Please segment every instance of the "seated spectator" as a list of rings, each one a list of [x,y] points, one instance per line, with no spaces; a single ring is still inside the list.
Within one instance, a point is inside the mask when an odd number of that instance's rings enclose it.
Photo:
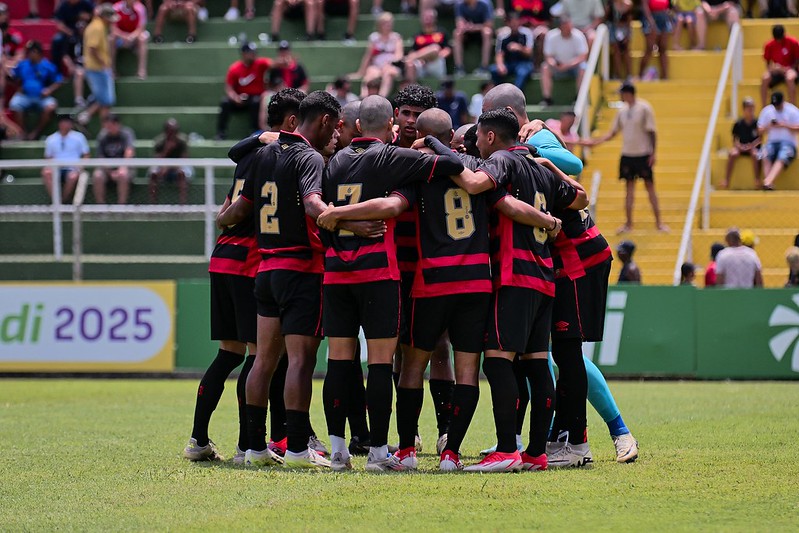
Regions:
[[[66,78],[72,80],[75,107],[83,109],[90,105],[84,97],[84,84],[85,78],[84,57],[83,53],[84,49],[83,43],[84,35],[87,23],[81,19],[77,24],[74,31],[74,39],[70,39],[67,43],[67,47],[61,57],[61,62],[56,65]],[[94,100],[90,94],[90,100]]]
[[[456,5],[455,12],[454,47],[453,45],[455,72],[456,77],[465,74],[463,56],[464,44],[476,40],[481,41],[481,52],[480,73],[488,71],[493,41],[493,29],[494,15],[492,7],[488,0],[459,0]]]
[[[771,99],[771,105],[767,106],[761,111],[757,124],[760,136],[766,135],[767,139],[761,153],[765,177],[763,183],[763,190],[774,190],[774,182],[780,173],[791,164],[796,155],[796,133],[799,129],[799,110],[794,104],[785,103],[782,92],[773,92]]]
[[[482,112],[483,101],[486,93],[492,89],[495,85],[492,81],[486,81],[481,83],[479,92],[473,95],[470,101],[468,110],[472,121],[476,123]]]
[[[119,18],[114,27],[110,50],[114,72],[116,77],[116,57],[118,49],[125,49],[134,51],[138,57],[137,77],[141,80],[145,80],[147,76],[147,61],[149,33],[146,29],[147,19],[147,10],[140,0],[120,0],[113,6]]]
[[[149,194],[151,203],[158,203],[159,186],[165,181],[177,183],[180,205],[186,204],[188,191],[188,183],[193,173],[192,167],[184,166],[182,167],[154,167],[150,169]],[[172,118],[165,122],[163,133],[154,138],[154,158],[188,158],[188,141],[185,135],[181,133],[178,121]]]
[[[401,13],[405,14],[409,14],[412,10],[415,11],[417,10],[417,0],[401,0],[400,7]],[[384,13],[382,6],[384,0],[372,0],[372,5],[371,12],[373,16],[378,16]]]
[[[416,83],[419,77],[441,79],[445,77],[447,73],[446,59],[450,56],[452,50],[449,44],[446,32],[437,26],[437,15],[435,10],[427,9],[421,14],[422,27],[420,33],[415,36],[411,50],[404,59],[406,79],[410,83]]]
[[[758,131],[757,117],[755,115],[755,104],[752,98],[747,97],[743,101],[743,117],[736,122],[732,128],[733,146],[728,152],[728,158],[725,177],[720,187],[724,189],[728,188],[735,162],[739,156],[751,157],[754,172],[755,188],[760,189],[762,185],[760,178],[760,161],[758,157],[760,146],[760,135]]]
[[[239,0],[231,0],[229,8],[224,15],[224,19],[230,21],[234,21],[238,19],[240,15],[239,4]],[[246,20],[252,20],[255,16],[255,0],[245,0],[245,11],[244,15]]]
[[[279,42],[278,53],[274,60],[272,67],[272,72],[282,78],[285,87],[299,89],[307,94],[309,92],[310,82],[306,74],[304,67],[296,60],[291,51],[290,43],[286,40]]]
[[[572,111],[565,111],[560,114],[560,119],[549,119],[544,122],[547,128],[556,134],[564,144],[569,151],[573,152],[579,139],[579,135],[573,131],[576,118],[576,114]]]
[[[681,36],[683,27],[688,30],[690,39],[690,47],[695,50],[703,50],[705,46],[707,28],[707,24],[704,10],[702,9],[701,0],[677,0],[673,2],[675,10],[675,24],[673,48],[676,50],[681,50]]]
[[[716,264],[716,259],[719,252],[724,249],[724,245],[720,243],[713,243],[711,247],[710,257],[711,261],[705,269],[705,287],[713,287],[717,285]]]
[[[552,16],[550,12],[550,7],[555,3],[548,0],[511,0],[509,8],[506,13],[506,16],[512,12],[518,14],[523,25],[530,28],[533,32],[534,38],[543,37],[549,29],[549,26],[552,20]]]
[[[96,158],[111,158],[115,159],[130,158],[135,157],[135,135],[131,129],[121,125],[119,117],[113,114],[109,114],[103,124],[103,128],[98,135]],[[116,184],[117,196],[117,203],[121,205],[128,203],[129,194],[131,181],[136,171],[126,166],[114,167],[99,167],[94,170],[92,178],[92,188],[96,204],[106,204],[106,186],[109,180]]]
[[[450,142],[450,148],[458,152],[462,153],[465,151],[464,142],[464,137],[467,132],[476,124],[473,123],[463,124],[460,128],[456,129]]]
[[[347,26],[343,38],[344,42],[349,45],[355,44],[355,34],[360,6],[360,0],[317,0],[315,12],[316,17],[315,28],[315,38],[324,40],[326,35],[325,28],[325,20],[327,16],[343,17],[347,17]]]
[[[334,96],[342,108],[348,103],[359,100],[358,96],[351,92],[351,83],[346,77],[338,77],[333,83],[328,85],[326,89],[327,92]]]
[[[657,70],[653,67],[649,69],[647,67],[655,49],[657,47],[660,66],[660,79],[668,79],[668,56],[669,40],[674,28],[674,23],[671,13],[670,0],[643,0],[642,5],[642,14],[641,18],[642,30],[646,40],[639,68],[639,76],[645,80],[655,80],[658,75]]]
[[[579,89],[585,71],[588,54],[588,46],[585,36],[578,30],[573,28],[571,21],[565,17],[561,17],[559,27],[548,32],[544,41],[544,61],[542,65],[541,87],[543,96],[542,105],[552,105],[552,87],[553,79],[575,78],[577,88]]]
[[[61,84],[62,78],[55,65],[44,57],[41,44],[37,41],[29,41],[26,46],[26,58],[11,70],[11,77],[17,81],[20,87],[9,102],[9,108],[14,114],[16,122],[25,129],[25,113],[32,111],[37,111],[41,112],[37,126],[26,132],[26,139],[31,140],[37,139],[57,108],[57,101],[52,95]]]
[[[376,21],[377,31],[370,34],[369,43],[364,53],[360,67],[351,77],[362,78],[362,98],[369,95],[367,89],[370,83],[376,80],[380,81],[378,94],[384,97],[388,97],[392,91],[395,79],[400,76],[400,70],[395,63],[402,60],[404,55],[402,38],[399,33],[393,31],[393,17],[390,13],[383,12]]]
[[[608,2],[607,16],[609,35],[609,40],[613,62],[614,73],[617,78],[626,79],[632,76],[632,62],[630,50],[631,26],[633,4],[631,0],[612,0]]]
[[[58,121],[58,130],[46,138],[44,157],[60,164],[73,164],[84,158],[88,158],[90,153],[87,139],[83,134],[72,129],[73,125],[71,117],[67,115],[61,115]],[[72,197],[82,168],[77,166],[63,166],[58,168],[60,175],[54,178],[59,179],[61,187],[61,203],[68,203]],[[49,196],[53,199],[53,178],[52,167],[47,166],[42,168],[42,176],[45,187]]]
[[[280,33],[283,16],[292,19],[298,19],[304,17],[306,30],[306,40],[312,40],[316,38],[315,31],[315,27],[319,17],[316,14],[317,6],[321,6],[320,0],[275,0],[271,12],[271,38],[273,42],[280,42]]]
[[[17,30],[9,26],[9,11],[8,6],[4,3],[0,2],[0,115],[2,115],[2,110],[4,99],[6,83],[6,78],[11,69],[15,67],[24,57],[24,39],[21,33]]]
[[[764,59],[766,63],[766,71],[762,76],[760,92],[762,104],[765,108],[768,89],[772,88],[782,83],[786,84],[789,103],[795,103],[796,96],[797,64],[799,60],[799,42],[792,37],[785,35],[785,28],[781,25],[775,25],[772,29],[773,39],[766,44],[764,50]]]
[[[168,17],[171,21],[175,21],[186,22],[188,32],[184,42],[191,44],[195,42],[197,38],[197,21],[200,10],[204,8],[199,4],[198,0],[164,0],[159,7],[155,21],[154,34],[153,41],[159,44],[165,42],[162,34],[164,23]]]
[[[763,283],[761,263],[757,254],[754,250],[742,244],[740,234],[737,228],[729,228],[725,238],[727,247],[720,251],[716,258],[716,269],[717,285],[724,288],[745,288],[762,287]]]
[[[788,280],[785,286],[786,288],[795,287],[799,287],[799,247],[793,246],[786,251],[786,260],[789,270]]]
[[[94,4],[89,0],[63,0],[58,6],[54,13],[54,21],[58,30],[51,43],[51,58],[54,64],[59,65],[61,64],[63,56],[69,53],[76,45],[80,45],[83,41],[76,31],[76,27],[80,21],[87,25],[93,16]]]
[[[604,20],[605,10],[602,0],[559,0],[563,10],[563,15],[571,19],[573,26],[584,34],[587,39],[589,50],[594,40],[596,29]]]
[[[523,90],[533,70],[532,57],[534,41],[533,32],[528,28],[521,25],[521,20],[517,12],[511,11],[506,16],[506,26],[498,30],[495,48],[495,63],[490,67],[493,83],[497,85],[503,82],[506,77],[512,77],[516,86]]]
[[[636,247],[632,241],[624,240],[619,243],[617,247],[617,256],[623,265],[619,274],[618,283],[641,284],[642,280],[641,273],[637,265],[633,260],[632,257]]]
[[[732,27],[732,25],[740,20],[740,6],[737,0],[702,0],[702,6],[706,15],[707,23],[719,20],[724,20],[728,27]]]
[[[115,83],[112,68],[111,56],[109,44],[112,26],[119,18],[111,3],[103,3],[97,9],[97,14],[85,29],[83,43],[85,76],[95,101],[89,106],[87,110],[79,115],[78,121],[83,125],[87,124],[91,115],[98,111],[102,119],[109,113],[111,108],[116,102]]]
[[[761,17],[766,18],[789,18],[797,16],[797,11],[796,0],[757,0]],[[753,18],[753,5],[756,0],[747,0],[746,18]]]
[[[259,130],[259,114],[261,99],[265,89],[265,77],[266,73],[272,65],[272,59],[257,57],[257,46],[253,43],[244,43],[241,48],[241,59],[230,66],[227,73],[225,83],[225,96],[220,104],[220,110],[217,123],[216,139],[225,139],[230,115],[233,111],[247,111],[250,115],[250,126],[253,131]]]
[[[437,107],[447,112],[450,116],[452,120],[452,125],[455,130],[469,121],[468,102],[465,94],[461,91],[456,91],[454,87],[454,81],[450,79],[446,79],[441,84],[441,90],[435,94],[438,101]]]
[[[680,285],[685,286],[695,286],[696,270],[696,266],[692,263],[686,262],[681,265],[681,276]]]

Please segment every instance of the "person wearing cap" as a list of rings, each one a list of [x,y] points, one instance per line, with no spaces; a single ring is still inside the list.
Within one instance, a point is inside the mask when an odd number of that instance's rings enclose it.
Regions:
[[[728,229],[725,239],[728,246],[720,251],[716,258],[716,269],[717,285],[724,288],[743,288],[762,287],[763,283],[761,262],[757,254],[753,249],[743,245],[738,227]]]
[[[763,108],[758,118],[757,126],[759,134],[766,137],[766,141],[761,150],[761,157],[764,171],[763,190],[774,190],[774,182],[782,171],[789,166],[796,156],[797,145],[796,134],[799,129],[799,108],[790,103],[784,102],[784,95],[780,92],[774,92],[771,97],[771,104]]]
[[[622,240],[617,246],[617,256],[623,265],[619,274],[618,283],[642,284],[642,279],[641,273],[637,265],[632,258],[636,246],[631,240]]]
[[[201,10],[205,9],[201,4],[201,0],[165,0],[161,3],[156,16],[153,41],[156,43],[163,43],[164,39],[162,33],[163,26],[167,17],[173,20],[177,20],[186,21],[188,28],[188,33],[185,39],[186,44],[193,44],[197,38],[197,21]]]
[[[69,115],[60,115],[58,121],[58,130],[46,138],[44,154],[45,158],[64,165],[59,168],[59,177],[61,188],[62,203],[69,202],[74,192],[82,168],[73,165],[81,159],[89,157],[90,153],[88,142],[85,136],[80,132],[73,130],[73,121]],[[42,170],[42,179],[49,196],[53,198],[53,178],[52,167],[46,165]]]
[[[571,78],[575,80],[578,91],[585,71],[589,49],[587,39],[581,31],[573,27],[573,23],[568,17],[562,16],[559,23],[559,27],[549,31],[544,38],[544,61],[541,66],[542,70],[541,79],[541,88],[543,99],[540,105],[548,106],[553,104],[552,93],[553,79]]]
[[[761,143],[755,113],[755,102],[750,96],[743,99],[743,117],[736,121],[732,129],[733,146],[728,152],[728,158],[725,177],[720,186],[724,189],[728,188],[735,162],[739,156],[751,157],[754,173],[755,189],[760,189],[762,185],[760,179],[760,161],[757,156]]]
[[[451,117],[453,128],[458,129],[463,124],[469,122],[468,101],[464,92],[455,90],[453,79],[445,79],[441,84],[441,90],[436,93],[439,108],[447,112]]]
[[[716,263],[716,259],[719,252],[724,249],[724,245],[717,242],[711,245],[710,257],[711,261],[705,269],[705,288],[714,287],[717,285]]]
[[[176,183],[178,188],[178,198],[181,205],[187,203],[188,189],[188,184],[193,174],[192,167],[184,166],[180,167],[174,166],[168,167],[162,166],[149,168],[149,196],[152,204],[158,203],[159,188],[164,181]],[[180,130],[178,120],[171,118],[164,123],[163,133],[153,138],[155,158],[188,158],[188,139]]]
[[[259,130],[259,113],[261,99],[266,90],[265,81],[265,76],[273,64],[272,60],[257,56],[257,48],[255,44],[250,42],[245,42],[241,47],[241,58],[230,66],[227,72],[225,83],[225,95],[220,105],[220,110],[217,123],[216,139],[225,139],[227,134],[227,128],[231,112],[244,111],[249,112],[250,120],[250,128],[254,131]]]
[[[110,54],[109,37],[113,24],[117,22],[119,18],[111,3],[103,3],[96,8],[96,15],[85,29],[83,37],[84,65],[86,80],[95,99],[94,103],[83,113],[79,117],[79,121],[83,124],[88,123],[88,117],[99,110],[101,118],[105,118],[116,101],[115,87]]]
[[[147,79],[147,61],[149,33],[146,29],[147,19],[147,9],[140,0],[119,0],[113,6],[119,18],[112,29],[113,35],[110,49],[113,69],[116,74],[116,57],[118,49],[126,49],[134,51],[138,57],[137,77],[141,80]]]
[[[103,127],[97,137],[96,158],[112,158],[116,159],[131,158],[135,157],[135,135],[130,128],[121,125],[119,117],[114,114],[109,114],[104,122]],[[126,166],[114,167],[99,167],[95,169],[92,178],[92,188],[96,204],[106,204],[106,186],[110,178],[116,185],[117,193],[117,203],[121,205],[127,204],[131,182],[134,172],[131,168]]]
[[[656,140],[656,127],[653,109],[649,103],[636,97],[636,89],[632,83],[624,82],[619,90],[623,105],[617,113],[609,132],[599,137],[581,141],[578,143],[587,146],[595,146],[610,140],[620,133],[623,138],[619,168],[619,179],[626,181],[626,199],[625,203],[626,223],[618,229],[616,233],[625,233],[633,230],[633,210],[636,178],[640,178],[644,181],[655,219],[655,226],[659,231],[668,232],[670,228],[662,222],[657,194],[654,185],[653,169],[655,162]]]
[[[291,52],[291,47],[288,41],[284,40],[279,43],[278,52],[273,65],[273,72],[280,76],[283,80],[285,87],[295,88],[307,93],[309,92],[310,83],[303,65],[298,62]]]
[[[16,122],[21,125],[25,125],[24,116],[28,111],[40,111],[41,113],[37,126],[28,132],[26,136],[28,140],[37,140],[43,129],[50,120],[57,107],[58,102],[52,95],[62,82],[62,77],[55,65],[43,56],[42,45],[37,41],[29,41],[26,47],[26,58],[18,63],[10,72],[11,78],[16,80],[20,88],[9,101],[9,108],[14,114]]]
[[[799,61],[799,41],[786,35],[784,25],[778,24],[773,26],[772,31],[773,39],[765,44],[763,57],[766,63],[766,69],[761,80],[760,93],[762,106],[766,107],[768,90],[782,83],[786,85],[789,102],[795,103],[796,95],[797,65]]]
[[[740,232],[741,238],[741,243],[745,246],[754,249],[757,244],[759,243],[759,239],[752,229],[747,229]]]

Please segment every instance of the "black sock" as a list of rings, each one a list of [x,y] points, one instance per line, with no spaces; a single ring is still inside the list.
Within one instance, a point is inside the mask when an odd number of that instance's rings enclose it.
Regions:
[[[392,387],[392,364],[369,364],[366,391],[370,430],[370,446],[375,447],[383,446],[387,444],[389,426],[392,407],[393,392]]]
[[[492,357],[484,359],[483,370],[488,380],[491,390],[493,413],[496,428],[497,440],[497,446],[496,451],[504,453],[516,452],[515,426],[515,417],[518,398],[518,389],[514,375],[511,361],[505,359]]]
[[[351,370],[351,361],[333,360],[328,360],[328,365],[323,387],[323,403],[328,430],[328,434],[344,438],[349,399],[349,374]]]
[[[208,428],[212,414],[217,406],[224,390],[224,383],[232,371],[244,361],[243,355],[219,349],[215,358],[206,371],[199,385],[196,400],[193,427],[191,436],[196,440],[199,446],[204,446],[208,444]]]
[[[559,376],[556,391],[556,403],[557,407],[552,433],[555,439],[561,431],[568,431],[568,441],[572,444],[581,444],[586,442],[586,418],[587,378],[584,360],[582,354],[582,344],[581,339],[552,339],[552,354],[559,370]]]
[[[292,452],[299,453],[308,449],[308,444],[311,428],[310,424],[309,413],[295,410],[286,410],[287,449]]]
[[[402,449],[414,446],[417,427],[420,413],[423,403],[424,393],[424,389],[414,389],[399,387],[397,391],[397,428],[399,436],[399,448]]]
[[[247,417],[247,425],[249,449],[260,451],[266,450],[266,426],[267,408],[248,404],[246,405]]]
[[[276,443],[287,436],[286,425],[287,418],[284,398],[285,384],[288,365],[288,355],[284,353],[278,363],[270,383],[269,403],[270,423],[270,439]]]
[[[520,362],[517,356],[513,363],[513,368],[519,394],[519,401],[517,405],[516,420],[516,435],[521,435],[523,430],[523,426],[527,413],[527,409],[530,398],[530,393],[526,376],[519,366]]]
[[[249,447],[247,428],[246,399],[246,384],[247,378],[255,360],[255,354],[247,356],[237,382],[237,393],[239,421],[239,430],[238,449],[245,452]]]
[[[466,432],[470,424],[477,406],[479,395],[479,387],[470,385],[459,385],[454,386],[452,406],[452,416],[448,432],[447,445],[448,450],[458,453]]]
[[[531,395],[531,407],[529,441],[526,453],[533,458],[545,453],[547,439],[552,421],[553,412],[555,407],[554,386],[546,359],[533,359],[521,361],[521,366],[530,383]]]
[[[452,407],[452,399],[455,385],[454,381],[431,379],[429,381],[430,392],[433,400],[439,437],[448,432],[451,417]]]
[[[366,414],[366,394],[364,382],[363,370],[356,350],[356,360],[352,362],[350,377],[350,386],[349,407],[347,415],[349,423],[351,435],[358,438],[362,442],[369,439],[369,432]]]

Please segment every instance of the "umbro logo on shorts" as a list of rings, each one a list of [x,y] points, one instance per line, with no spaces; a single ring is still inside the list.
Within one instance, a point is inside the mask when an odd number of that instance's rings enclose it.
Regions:
[[[565,321],[559,321],[555,323],[555,328],[557,332],[567,332],[570,325],[570,323]]]

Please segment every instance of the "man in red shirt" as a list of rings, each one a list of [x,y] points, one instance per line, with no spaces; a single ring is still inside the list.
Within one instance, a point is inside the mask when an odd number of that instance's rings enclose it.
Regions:
[[[220,105],[220,112],[218,118],[216,139],[225,139],[230,115],[233,111],[247,111],[250,115],[252,131],[258,130],[258,116],[261,96],[265,91],[265,75],[272,65],[271,59],[257,57],[256,47],[255,43],[244,43],[241,48],[241,60],[235,62],[229,67],[225,84],[225,96]]]
[[[785,28],[781,25],[775,25],[772,29],[773,39],[764,46],[764,58],[767,68],[762,78],[760,91],[762,106],[766,107],[768,90],[784,82],[787,87],[788,102],[795,103],[797,71],[796,67],[799,60],[799,43],[796,39],[785,35]]]
[[[114,71],[116,72],[116,54],[118,49],[122,48],[134,51],[138,57],[137,77],[141,80],[147,79],[147,60],[149,33],[146,29],[147,19],[147,9],[140,0],[120,0],[114,4],[114,8],[119,18],[112,30],[112,36],[110,49]]]

